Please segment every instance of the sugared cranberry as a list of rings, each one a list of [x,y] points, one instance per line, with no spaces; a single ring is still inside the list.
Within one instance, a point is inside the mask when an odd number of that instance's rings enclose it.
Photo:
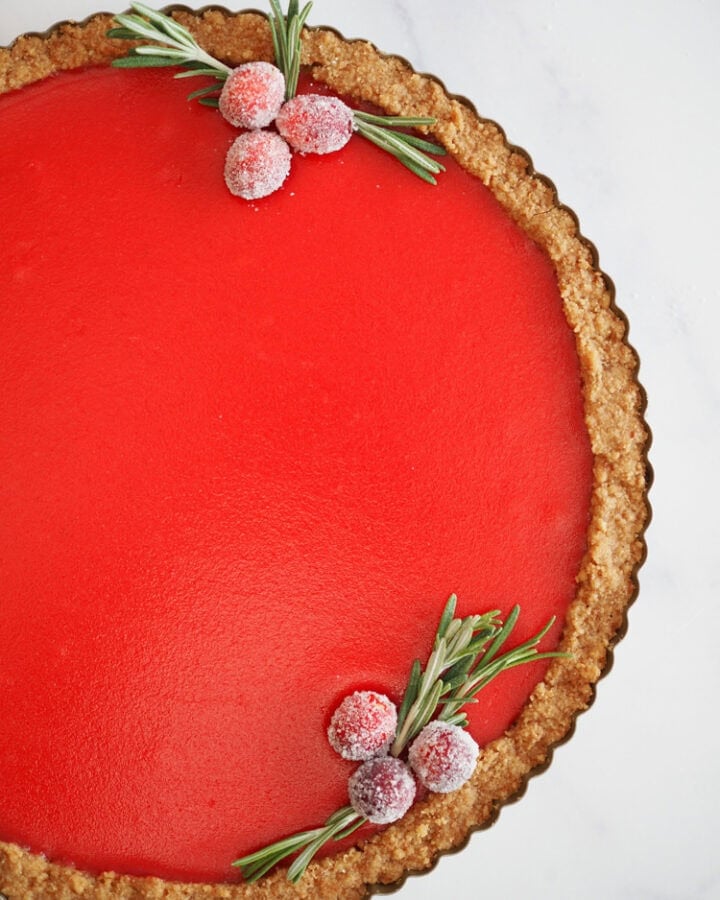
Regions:
[[[395,757],[379,757],[364,762],[349,779],[348,790],[350,802],[354,809],[374,824],[388,824],[401,818],[413,804],[416,789],[414,779],[406,764]]]
[[[282,105],[285,93],[285,80],[283,74],[277,67],[266,62],[258,61],[244,64],[234,69],[228,76],[223,86],[219,99],[219,109],[223,116],[234,126],[249,129],[264,128],[274,120]]]
[[[394,737],[397,725],[397,711],[395,705],[384,695],[371,691],[358,691],[345,698],[334,712],[328,730],[328,738],[333,748],[344,758],[350,760],[365,760],[386,753]]]
[[[410,746],[408,756],[409,764],[422,784],[432,792],[447,793],[457,790],[469,779],[474,770],[479,753],[479,747],[470,734],[458,726],[439,721],[433,721],[424,728]]]
[[[274,132],[262,131],[250,131],[239,136],[230,147],[225,162],[225,181],[230,191],[235,195],[247,200],[259,199],[272,193],[282,185],[290,171],[291,152],[288,146],[282,138]]]
[[[325,154],[341,149],[349,140],[353,132],[353,111],[338,98],[327,96],[309,94],[296,96],[283,105],[276,119],[276,126],[281,134],[296,151],[303,153]]]

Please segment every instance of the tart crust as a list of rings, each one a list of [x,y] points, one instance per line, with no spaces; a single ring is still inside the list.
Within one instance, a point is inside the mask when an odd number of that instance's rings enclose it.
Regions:
[[[314,28],[303,31],[303,63],[312,68],[312,76],[337,91],[375,104],[390,114],[436,117],[431,133],[465,169],[486,183],[511,216],[546,253],[554,265],[567,320],[575,333],[583,384],[585,414],[594,460],[591,514],[587,550],[578,577],[578,592],[568,612],[560,648],[571,657],[554,660],[513,726],[502,737],[485,747],[471,781],[453,795],[433,795],[412,808],[403,820],[355,847],[312,863],[298,885],[289,883],[282,869],[253,884],[185,884],[105,872],[96,877],[51,862],[16,845],[0,842],[0,891],[9,898],[91,898],[120,900],[202,898],[360,898],[382,885],[399,884],[408,873],[428,869],[440,853],[462,846],[471,831],[494,821],[501,805],[522,792],[530,775],[549,763],[554,746],[570,735],[576,715],[591,704],[595,684],[609,665],[612,648],[625,631],[627,609],[637,593],[636,574],[645,554],[643,532],[650,514],[646,498],[651,475],[646,456],[650,436],[643,418],[644,394],[637,381],[637,358],[626,341],[627,323],[614,304],[614,291],[608,278],[598,269],[596,251],[580,234],[575,216],[558,202],[554,185],[534,172],[527,154],[509,144],[497,124],[481,118],[467,100],[450,95],[435,77],[418,74],[401,58],[385,56],[369,43],[345,40],[332,29]],[[61,23],[45,35],[25,35],[0,53],[0,93],[23,87],[61,70],[104,64],[127,51],[127,43],[105,38],[112,17],[98,14],[81,24]],[[266,16],[253,12],[234,14],[215,8],[194,14],[177,7],[174,14],[210,53],[231,63],[274,58]]]

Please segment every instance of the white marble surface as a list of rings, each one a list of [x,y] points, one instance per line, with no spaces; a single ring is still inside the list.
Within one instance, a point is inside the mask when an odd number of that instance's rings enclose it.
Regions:
[[[616,652],[614,670],[600,685],[594,709],[579,719],[574,739],[558,750],[550,770],[532,781],[522,801],[505,809],[494,827],[475,836],[463,854],[443,859],[432,874],[410,880],[400,893],[404,900],[444,897],[472,900],[481,896],[567,900],[702,900],[720,897],[720,773],[720,736],[715,707],[720,686],[718,540],[720,433],[720,296],[716,271],[717,237],[720,59],[720,3],[716,0],[502,0],[480,2],[423,0],[315,0],[311,23],[333,25],[349,37],[366,37],[442,78],[451,91],[470,97],[482,113],[502,123],[510,139],[530,152],[538,170],[554,179],[562,199],[578,213],[584,233],[599,247],[601,263],[616,283],[619,304],[631,321],[631,339],[642,360],[641,377],[649,395],[648,420],[655,436],[651,456],[656,476],[651,498],[655,516],[648,532],[649,558],[641,573],[641,596],[631,611],[629,633]],[[102,7],[118,12],[124,5],[110,0],[25,0],[21,3],[0,2],[0,46],[26,30],[43,30],[59,18],[81,18]]]

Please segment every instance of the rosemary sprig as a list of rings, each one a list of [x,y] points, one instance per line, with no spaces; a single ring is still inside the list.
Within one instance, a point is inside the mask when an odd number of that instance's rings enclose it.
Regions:
[[[132,13],[115,15],[116,27],[108,30],[107,37],[124,40],[145,40],[153,42],[132,47],[126,56],[113,61],[112,65],[121,68],[159,67],[174,66],[185,70],[175,74],[175,78],[206,76],[212,78],[213,82],[191,92],[187,97],[209,107],[217,107],[221,88],[231,71],[230,67],[213,57],[201,48],[187,29],[170,17],[135,0],[131,3]],[[445,168],[431,157],[445,154],[444,148],[408,132],[404,129],[433,125],[436,119],[423,117],[379,116],[353,109],[353,130],[396,158],[411,171],[427,182],[436,184],[435,176]],[[289,0],[287,12],[283,13],[279,0],[270,0],[271,12],[268,18],[272,36],[276,65],[284,74],[286,85],[286,101],[296,96],[301,61],[301,33],[312,7],[312,2],[308,2],[300,9],[299,0]]]
[[[345,806],[329,817],[324,826],[296,834],[235,861],[231,864],[241,869],[244,879],[248,882],[256,881],[280,862],[297,851],[302,850],[288,869],[287,877],[293,884],[301,878],[310,862],[321,847],[332,840],[338,841],[348,836],[367,821],[364,816],[357,813],[352,806]]]
[[[380,116],[354,110],[354,125],[357,132],[383,150],[394,156],[412,172],[430,184],[436,185],[435,175],[445,170],[443,165],[431,158],[428,154],[445,155],[446,151],[443,147],[398,129],[434,125],[436,120],[428,117]]]
[[[556,652],[537,652],[538,645],[553,623],[553,619],[538,633],[514,649],[500,654],[519,617],[520,607],[514,606],[504,624],[499,609],[461,619],[455,617],[456,597],[453,593],[447,601],[436,632],[433,649],[424,670],[420,661],[415,660],[398,714],[396,738],[389,752],[396,757],[402,754],[410,742],[441,709],[438,719],[463,727],[467,726],[467,716],[459,711],[465,704],[476,702],[476,694],[501,672],[518,665],[537,660],[567,655]],[[348,805],[330,815],[324,826],[295,834],[235,861],[233,865],[240,868],[246,881],[255,881],[289,856],[298,853],[286,875],[293,883],[301,878],[315,854],[328,842],[345,838],[366,822],[366,818]]]
[[[467,727],[467,715],[459,710],[466,704],[476,702],[476,694],[502,672],[521,664],[566,655],[556,652],[537,653],[537,646],[554,623],[554,617],[535,635],[517,647],[498,656],[500,650],[509,637],[519,617],[520,607],[514,606],[504,624],[499,618],[500,612],[495,610],[480,616],[471,616],[464,619],[453,618],[457,598],[453,594],[448,601],[438,629],[433,650],[424,672],[418,659],[413,665],[407,688],[399,711],[396,737],[390,751],[395,756],[399,756],[408,744],[435,715],[438,707],[443,707],[437,718],[460,727]]]
[[[298,0],[290,0],[286,14],[283,13],[278,0],[269,0],[272,11],[269,21],[272,35],[276,66],[283,72],[286,84],[285,100],[291,100],[296,95],[301,59],[301,33],[313,3],[309,2],[300,10]]]
[[[173,77],[182,78],[200,75],[213,77],[217,83],[192,91],[187,100],[197,99],[205,105],[217,106],[217,98],[209,95],[218,93],[231,68],[213,57],[199,46],[190,32],[175,20],[139,2],[131,2],[131,7],[135,14],[117,14],[114,19],[118,26],[108,31],[107,37],[128,40],[149,40],[156,43],[149,45],[140,45],[129,50],[128,55],[113,61],[112,66],[123,68],[178,66],[187,70],[178,73]]]
[[[520,607],[516,605],[511,611],[506,621],[495,634],[491,646],[479,654],[473,667],[468,669],[456,683],[449,678],[447,684],[448,689],[440,701],[443,708],[438,717],[447,723],[467,727],[467,715],[458,711],[466,704],[475,701],[476,694],[502,672],[528,662],[551,658],[566,657],[567,654],[556,652],[537,652],[537,646],[556,620],[551,618],[541,631],[517,647],[499,656],[497,654],[511,633],[519,616]]]
[[[499,611],[495,610],[480,616],[471,616],[461,620],[454,617],[457,598],[453,593],[448,600],[439,624],[432,652],[424,671],[418,659],[414,662],[405,694],[399,711],[396,735],[390,751],[392,755],[399,756],[408,744],[434,716],[438,706],[446,700],[453,699],[464,683],[473,664],[483,650],[484,645],[500,631]]]

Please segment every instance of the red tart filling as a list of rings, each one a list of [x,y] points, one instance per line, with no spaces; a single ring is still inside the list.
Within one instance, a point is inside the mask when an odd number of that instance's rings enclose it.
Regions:
[[[255,204],[230,196],[222,177],[225,153],[237,132],[215,112],[186,102],[187,85],[159,73],[103,69],[64,74],[0,99],[0,184],[4,213],[0,300],[0,540],[1,838],[94,872],[106,869],[185,880],[234,881],[233,859],[295,831],[318,825],[347,801],[347,778],[356,766],[335,755],[325,736],[330,715],[343,695],[362,687],[400,699],[414,657],[426,660],[445,599],[456,591],[460,615],[521,604],[518,643],[558,616],[543,650],[556,644],[586,543],[592,467],[574,338],[564,317],[553,267],[485,188],[453,163],[432,188],[357,136],[337,155],[295,157],[282,190]],[[509,671],[485,690],[470,711],[470,732],[481,745],[504,733],[545,671],[539,663]]]

